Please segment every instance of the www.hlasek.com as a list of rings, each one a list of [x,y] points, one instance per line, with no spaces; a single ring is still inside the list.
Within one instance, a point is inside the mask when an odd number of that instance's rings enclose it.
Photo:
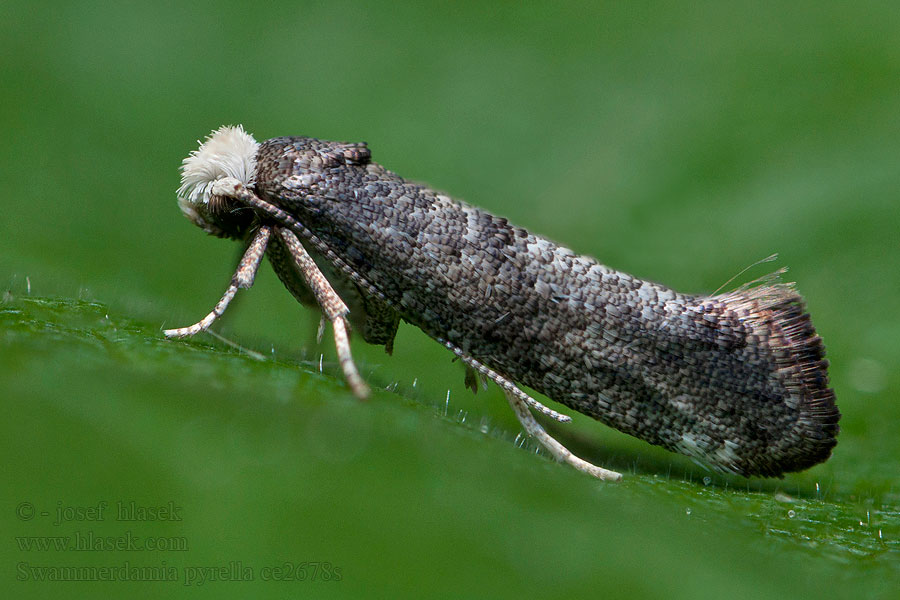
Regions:
[[[135,535],[130,531],[126,531],[123,535],[111,536],[95,535],[94,531],[75,531],[72,536],[15,536],[17,546],[20,551],[34,551],[38,552],[53,551],[81,551],[85,552],[126,551],[170,551],[183,552],[188,550],[188,539],[184,536],[143,536]]]
[[[21,582],[73,582],[82,581],[127,582],[180,582],[185,586],[200,586],[215,582],[281,581],[288,582],[341,582],[344,576],[342,568],[326,561],[288,562],[255,568],[240,561],[231,561],[225,565],[202,566],[180,566],[168,565],[166,561],[151,565],[132,565],[129,560],[117,565],[83,566],[39,565],[23,561],[16,564],[16,579]]]

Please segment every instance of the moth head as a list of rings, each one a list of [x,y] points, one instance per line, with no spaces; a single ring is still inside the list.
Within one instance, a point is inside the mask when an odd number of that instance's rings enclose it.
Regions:
[[[220,237],[243,238],[255,218],[253,211],[228,197],[212,195],[211,190],[214,182],[225,177],[232,177],[251,187],[255,184],[257,167],[257,154],[260,144],[240,126],[224,126],[212,132],[188,157],[183,160],[181,184],[177,192],[179,208],[195,224],[207,232]]]

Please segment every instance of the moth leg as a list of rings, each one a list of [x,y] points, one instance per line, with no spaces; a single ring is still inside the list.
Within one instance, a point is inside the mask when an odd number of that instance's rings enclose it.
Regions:
[[[468,366],[466,366],[465,369],[464,383],[465,387],[472,390],[473,394],[477,394],[478,388],[478,373]]]
[[[394,341],[400,321],[399,313],[378,298],[364,293],[362,289],[356,287],[359,291],[364,309],[364,320],[359,328],[365,341],[370,344],[383,345],[387,354],[392,354]]]
[[[547,433],[530,412],[529,405],[518,396],[507,391],[506,396],[509,403],[526,432],[533,437],[546,448],[557,461],[564,462],[579,470],[599,479],[607,481],[619,481],[623,478],[620,473],[602,468],[586,461],[576,456],[558,441]]]
[[[320,306],[325,317],[332,322],[334,336],[339,362],[346,380],[357,397],[364,398],[369,395],[369,388],[361,377],[351,356],[346,319],[347,307],[332,287],[294,233],[286,228],[278,227],[276,232],[287,247],[306,282]]]
[[[386,350],[390,354],[400,318],[398,313],[377,297],[368,294],[340,270],[335,268],[329,268],[329,258],[321,260],[316,251],[307,244],[304,247],[316,263],[320,270],[350,310],[347,317],[352,330],[361,334],[364,341],[371,344],[384,345]],[[314,295],[307,285],[288,248],[279,236],[274,236],[270,241],[267,251],[267,256],[278,278],[299,302],[318,309],[319,305]],[[322,316],[316,336],[316,344],[321,343],[326,320]],[[298,237],[304,238],[301,232]]]
[[[326,325],[326,319],[323,313],[320,317],[316,335],[316,343],[320,345],[323,339]]]
[[[208,315],[193,325],[181,328],[169,329],[163,332],[165,336],[177,338],[192,336],[209,328],[225,311],[239,289],[248,289],[252,286],[261,261],[265,253],[270,238],[271,228],[267,226],[263,226],[257,231],[242,257],[227,289],[218,303]]]
[[[461,349],[449,342],[438,338],[441,343],[450,350],[467,366],[481,375],[490,379],[503,389],[508,395],[512,395],[542,414],[562,423],[570,422],[571,418],[545,406],[524,392],[513,382],[468,355]]]

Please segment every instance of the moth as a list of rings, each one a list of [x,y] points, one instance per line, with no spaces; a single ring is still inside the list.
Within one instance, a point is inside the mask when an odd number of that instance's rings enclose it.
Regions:
[[[215,130],[183,162],[178,204],[185,215],[208,234],[240,241],[247,247],[226,292],[210,314],[193,326],[165,331],[168,337],[190,336],[206,329],[222,314],[239,289],[250,288],[264,255],[298,302],[319,308],[332,327],[340,366],[352,391],[362,398],[369,392],[351,356],[348,330],[390,352],[400,320],[416,326],[454,353],[473,372],[500,385],[525,430],[556,458],[600,479],[619,480],[621,475],[578,458],[545,431],[531,410],[563,422],[571,419],[537,401],[519,387],[521,383],[565,406],[646,441],[689,456],[718,470],[748,476],[777,476],[808,468],[827,459],[836,443],[840,416],[828,378],[824,347],[794,286],[769,277],[722,294],[687,295],[615,270],[481,210],[400,177],[375,162],[366,143],[331,142],[307,137],[279,137],[259,143],[238,125]]]

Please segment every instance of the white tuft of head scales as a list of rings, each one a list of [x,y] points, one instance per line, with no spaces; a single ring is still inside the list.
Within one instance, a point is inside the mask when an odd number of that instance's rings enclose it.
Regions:
[[[224,126],[212,132],[200,145],[199,149],[191,152],[189,156],[183,160],[181,184],[177,192],[179,204],[183,212],[190,217],[198,205],[208,204],[211,194],[211,189],[214,182],[225,177],[232,177],[249,186],[255,183],[257,164],[257,152],[260,144],[240,124],[236,126]]]

